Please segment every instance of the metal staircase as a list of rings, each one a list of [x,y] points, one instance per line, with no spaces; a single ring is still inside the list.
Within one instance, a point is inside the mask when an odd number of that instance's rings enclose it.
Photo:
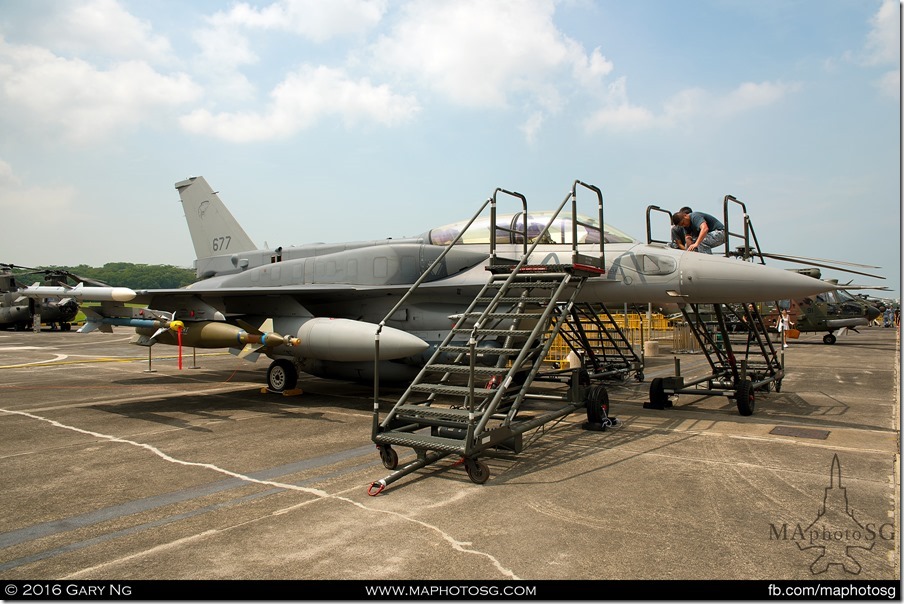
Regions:
[[[633,371],[638,382],[644,380],[642,360],[606,306],[602,304],[581,303],[573,305],[566,324],[561,332],[562,337],[572,350],[578,351],[589,374],[591,379],[625,378]]]
[[[519,194],[497,189],[475,217],[490,203],[492,224],[499,230],[516,233],[524,244],[519,258],[497,257],[495,243],[491,241],[489,266],[490,278],[389,412],[381,417],[378,396],[378,377],[375,383],[374,417],[372,439],[378,447],[384,467],[395,472],[371,485],[369,493],[375,496],[389,484],[450,454],[460,456],[470,479],[479,485],[489,478],[489,469],[479,456],[489,449],[498,448],[519,453],[523,448],[523,433],[586,407],[589,429],[605,430],[608,420],[608,395],[601,385],[592,386],[593,374],[581,368],[560,369],[543,364],[555,337],[561,333],[580,334],[581,305],[575,302],[587,278],[604,275],[603,236],[599,244],[599,257],[579,254],[574,236],[570,264],[530,264],[531,255],[568,202],[572,202],[572,221],[577,224],[575,197],[578,184],[597,192],[600,223],[602,227],[602,196],[598,189],[576,180],[570,193],[542,231],[528,248],[526,200]],[[496,194],[505,193],[521,198],[524,214],[523,233],[496,224]],[[586,336],[575,341],[595,358],[606,358],[601,341],[592,344]],[[411,447],[416,453],[416,460],[398,469],[398,456],[393,446]]]
[[[676,376],[654,379],[650,382],[649,403],[645,403],[644,408],[661,409],[672,407],[670,396],[680,394],[690,394],[706,396],[724,396],[734,400],[740,415],[751,416],[755,408],[755,391],[767,392],[772,389],[779,393],[785,372],[784,356],[776,348],[755,302],[744,304],[682,304],[681,311],[710,366],[710,374],[691,378],[681,375],[679,360],[675,360]],[[727,195],[722,199],[725,231],[724,253],[725,257],[737,257],[744,261],[764,260],[745,204],[733,196]],[[732,205],[740,206],[743,220],[743,232],[730,231],[729,218]],[[648,242],[669,243],[652,238],[650,215],[654,211],[667,214],[671,225],[672,213],[652,204],[646,210],[647,236]],[[742,243],[735,251],[730,250],[732,238],[741,239]]]

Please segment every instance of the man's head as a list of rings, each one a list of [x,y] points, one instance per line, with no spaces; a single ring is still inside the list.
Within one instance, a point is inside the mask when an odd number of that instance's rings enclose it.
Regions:
[[[690,221],[689,214],[681,211],[679,211],[672,216],[672,224],[676,226],[686,227],[690,225]]]

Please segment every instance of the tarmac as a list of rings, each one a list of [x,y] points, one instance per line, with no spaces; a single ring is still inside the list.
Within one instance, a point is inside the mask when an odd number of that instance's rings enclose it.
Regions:
[[[524,437],[530,444],[522,453],[486,457],[492,475],[484,485],[473,484],[455,458],[445,458],[369,496],[368,486],[388,474],[371,440],[373,387],[302,376],[296,397],[262,391],[267,363],[252,364],[220,351],[185,350],[181,370],[173,348],[158,346],[149,362],[147,349],[128,344],[131,329],[119,328],[113,334],[64,332],[0,332],[0,570],[5,580],[263,579],[529,581],[558,580],[900,580],[900,341],[898,329],[872,326],[825,346],[821,334],[804,334],[784,351],[786,371],[780,392],[757,392],[755,414],[741,417],[730,398],[681,394],[669,410],[644,409],[651,378],[673,375],[676,356],[683,374],[707,373],[704,355],[662,353],[646,359],[644,379],[608,383],[611,411],[620,424],[603,432],[583,430],[584,414],[573,414]],[[407,449],[398,451],[403,463],[414,455]],[[389,409],[392,391],[380,391]]]

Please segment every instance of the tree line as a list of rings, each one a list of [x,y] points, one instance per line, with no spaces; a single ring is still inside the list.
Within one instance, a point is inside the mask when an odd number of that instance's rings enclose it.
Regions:
[[[133,289],[166,289],[183,287],[197,280],[196,270],[168,265],[155,265],[114,262],[106,264],[102,267],[93,267],[82,264],[75,266],[46,266],[41,269],[65,271],[77,277],[101,281],[111,286],[126,287]]]

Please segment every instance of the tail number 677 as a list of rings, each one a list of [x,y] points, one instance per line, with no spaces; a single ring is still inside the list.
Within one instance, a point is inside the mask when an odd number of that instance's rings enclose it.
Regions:
[[[231,241],[231,237],[229,235],[224,237],[217,237],[213,238],[212,243],[212,249],[215,251],[223,251],[227,250]]]

